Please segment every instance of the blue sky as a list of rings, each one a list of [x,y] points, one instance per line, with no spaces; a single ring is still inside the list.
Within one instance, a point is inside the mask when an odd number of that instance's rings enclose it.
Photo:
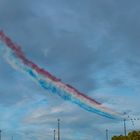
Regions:
[[[0,0],[0,29],[4,30],[6,34],[10,36],[15,42],[21,46],[27,57],[63,80],[63,81],[72,85],[89,96],[94,98],[108,107],[121,113],[126,112],[132,118],[139,118],[140,113],[139,109],[140,87],[140,51],[139,47],[140,43],[139,39],[140,33],[140,21],[139,16],[140,10],[139,6],[140,2],[137,0],[105,0],[41,0],[26,0],[22,1],[16,0]],[[19,139],[24,140],[39,140],[52,139],[53,129],[57,127],[57,118],[61,118],[61,132],[62,140],[93,140],[103,140],[105,137],[105,130],[107,127],[110,131],[110,135],[117,135],[123,133],[123,123],[107,119],[86,111],[71,103],[66,101],[43,90],[26,75],[12,69],[0,55],[0,128],[3,132],[3,139],[8,140],[13,135],[15,140]],[[140,121],[135,121],[134,127],[129,120],[127,126],[128,131],[140,128]]]

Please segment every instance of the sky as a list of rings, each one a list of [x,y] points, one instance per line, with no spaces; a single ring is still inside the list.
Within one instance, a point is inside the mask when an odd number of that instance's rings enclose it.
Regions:
[[[26,0],[22,1],[16,0],[0,0],[0,30],[2,30],[15,42],[20,45],[28,58],[37,64],[65,82],[75,87],[82,92],[100,102],[105,106],[117,112],[122,113],[126,112],[131,118],[139,118],[140,113],[139,108],[140,104],[139,100],[140,84],[140,51],[139,47],[140,43],[139,39],[140,33],[140,21],[139,17],[140,9],[139,7],[140,1],[136,0],[79,0]],[[53,130],[57,128],[57,118],[61,118],[61,140],[101,140],[105,139],[105,130],[109,128],[109,136],[123,134],[123,122],[109,119],[87,111],[82,109],[78,106],[62,99],[59,96],[53,95],[40,87],[31,79],[27,75],[13,69],[3,58],[0,51],[0,128],[2,131],[2,136],[3,140],[9,140],[13,135],[15,140],[40,140],[53,139]],[[134,126],[128,119],[127,123],[127,131],[138,129],[140,126],[140,121],[134,121]]]

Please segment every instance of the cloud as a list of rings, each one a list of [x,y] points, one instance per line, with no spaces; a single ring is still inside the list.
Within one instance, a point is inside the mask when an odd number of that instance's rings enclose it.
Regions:
[[[64,81],[76,87],[81,91],[97,99],[106,105],[121,112],[128,111],[130,115],[139,116],[139,82],[139,44],[140,46],[139,37],[139,1],[121,0],[115,1],[109,0],[105,1],[101,0],[94,0],[66,1],[62,0],[58,1],[54,0],[45,0],[39,1],[27,0],[21,1],[15,0],[11,1],[7,0],[0,0],[0,28],[4,30],[17,44],[21,45],[28,58],[34,61]],[[61,117],[63,122],[62,127],[62,133],[63,139],[92,139],[92,135],[97,140],[104,138],[104,130],[108,127],[112,130],[110,135],[122,133],[121,130],[122,122],[113,122],[89,113],[78,108],[68,103],[63,102],[59,97],[54,97],[37,86],[27,77],[15,71],[0,58],[0,114],[2,117],[3,111],[8,118],[3,122],[3,126],[8,130],[8,134],[4,132],[5,136],[9,137],[13,133],[10,128],[14,126],[12,122],[17,122],[18,119],[11,120],[10,116],[19,111],[16,103],[25,99],[28,98],[32,101],[37,101],[34,97],[47,99],[47,105],[31,111],[26,117],[22,114],[23,119],[19,119],[20,122],[25,121],[30,122],[28,125],[29,129],[25,126],[21,126],[19,130],[16,134],[16,138],[27,139],[44,139],[52,137],[52,129],[57,127],[56,118]],[[129,131],[132,128],[131,123],[129,123],[128,127]],[[25,102],[22,106],[26,106]],[[35,123],[32,127],[31,123]],[[43,135],[48,131],[47,135]],[[79,133],[83,133],[82,137]]]

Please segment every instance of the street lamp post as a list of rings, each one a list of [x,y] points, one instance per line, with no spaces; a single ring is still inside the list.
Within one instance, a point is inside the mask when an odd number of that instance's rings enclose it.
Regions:
[[[124,134],[126,138],[126,119],[124,119]]]
[[[0,130],[0,140],[1,140],[1,136],[2,130]]]
[[[56,130],[54,128],[54,140],[56,140]]]
[[[108,129],[106,129],[106,140],[108,140]]]
[[[58,119],[58,140],[60,140],[60,119]]]

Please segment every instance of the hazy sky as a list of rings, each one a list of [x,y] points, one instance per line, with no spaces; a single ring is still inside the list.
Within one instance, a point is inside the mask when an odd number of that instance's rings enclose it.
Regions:
[[[125,112],[133,118],[139,118],[140,112],[139,108],[140,104],[139,100],[140,98],[140,41],[140,19],[139,15],[140,11],[140,0],[51,0],[0,0],[0,29],[12,38],[15,42],[21,46],[27,57],[45,69],[47,69],[57,77],[61,78],[63,81],[72,85],[84,93],[116,111],[121,113]],[[110,129],[110,137],[113,135],[123,134],[123,122],[108,119],[86,111],[71,103],[63,100],[58,96],[52,95],[38,86],[26,75],[14,70],[11,66],[10,67],[0,55],[0,129],[2,129],[3,140],[9,140],[13,134],[15,140],[40,140],[53,139],[53,129],[57,127],[57,118],[61,118],[61,136],[62,140],[101,140],[105,139],[105,129]],[[140,121],[135,121],[134,127],[129,120],[127,126],[128,130],[140,128]]]

